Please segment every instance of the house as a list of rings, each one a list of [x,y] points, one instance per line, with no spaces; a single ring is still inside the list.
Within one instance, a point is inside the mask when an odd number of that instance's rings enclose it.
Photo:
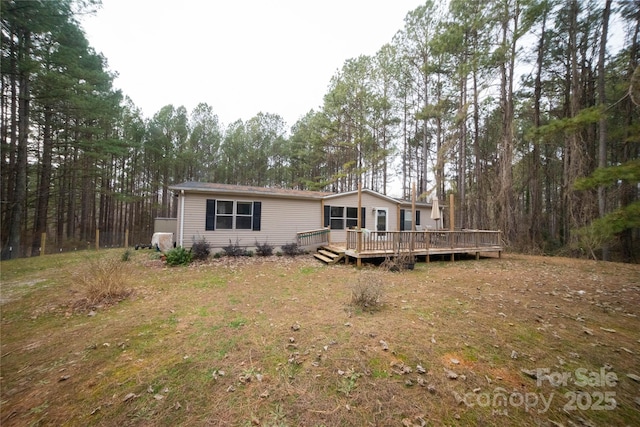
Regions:
[[[179,199],[177,219],[176,244],[188,248],[196,241],[203,238],[214,248],[221,248],[231,243],[250,248],[265,242],[277,247],[296,241],[298,233],[329,228],[331,242],[347,242],[347,229],[352,229],[358,226],[358,191],[337,194],[325,192],[193,182],[185,182],[169,187]],[[413,207],[411,202],[397,199],[366,189],[360,192],[361,227],[379,232],[412,230],[414,226],[418,230],[436,228],[436,223],[431,218],[431,204],[419,202],[415,203],[415,215],[411,215]]]

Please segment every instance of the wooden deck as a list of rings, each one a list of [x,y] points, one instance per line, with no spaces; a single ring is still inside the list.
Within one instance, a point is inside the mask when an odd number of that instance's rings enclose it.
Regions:
[[[378,232],[365,230],[347,230],[347,242],[322,242],[324,250],[330,251],[345,257],[355,259],[358,265],[362,259],[392,257],[402,254],[410,254],[414,256],[424,256],[428,260],[430,255],[451,255],[453,260],[454,254],[474,254],[477,258],[482,253],[497,253],[499,257],[504,249],[502,243],[500,231],[482,230],[459,230],[453,231],[441,230]]]
[[[350,230],[347,233],[347,240],[345,250],[345,255],[356,258],[367,258],[385,256],[401,253],[411,253],[415,256],[424,256],[437,254],[496,252],[501,253],[503,249],[500,231],[476,230],[462,230],[458,231],[436,230],[416,231],[370,232]]]

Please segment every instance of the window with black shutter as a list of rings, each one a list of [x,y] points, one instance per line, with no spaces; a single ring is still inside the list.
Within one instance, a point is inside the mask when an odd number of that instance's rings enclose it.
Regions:
[[[206,200],[205,230],[210,231],[215,229],[215,210],[216,202],[214,198]]]
[[[261,227],[261,202],[224,200],[206,199],[205,227],[206,231],[237,229],[235,230],[247,230],[260,231]]]
[[[253,215],[252,230],[255,231],[260,231],[261,229],[261,209],[262,205],[260,201],[257,201],[253,202]]]

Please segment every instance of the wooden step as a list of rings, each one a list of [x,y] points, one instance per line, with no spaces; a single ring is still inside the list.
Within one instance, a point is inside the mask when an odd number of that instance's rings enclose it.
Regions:
[[[314,253],[314,257],[328,264],[330,264],[334,263],[334,259],[330,258],[327,257],[319,253]]]
[[[332,259],[339,258],[340,256],[340,255],[330,251],[322,249],[320,249],[319,248],[318,253],[323,255],[327,257]]]
[[[321,249],[329,251],[340,255],[344,255],[344,249],[342,248],[337,247],[329,245],[326,245],[321,248]]]

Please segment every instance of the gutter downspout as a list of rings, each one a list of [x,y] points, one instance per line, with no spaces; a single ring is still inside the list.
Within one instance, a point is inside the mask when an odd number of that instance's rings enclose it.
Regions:
[[[180,217],[179,238],[179,246],[183,247],[184,222],[184,213],[185,197],[184,190],[181,190],[181,194],[180,213]]]

